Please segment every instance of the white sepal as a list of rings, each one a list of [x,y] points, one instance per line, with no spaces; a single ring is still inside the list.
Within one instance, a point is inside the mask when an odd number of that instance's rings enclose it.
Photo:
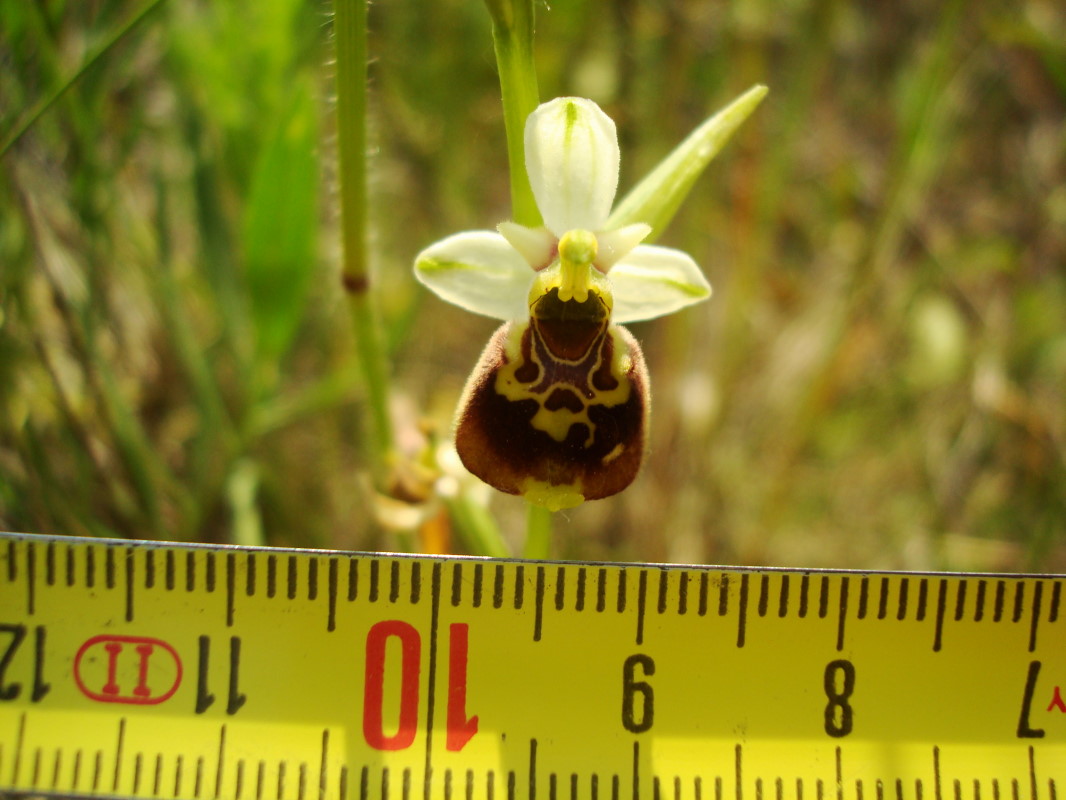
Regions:
[[[525,158],[527,172],[536,201],[547,228],[559,238],[570,229],[601,230],[608,218],[617,188],[620,157],[615,124],[592,100],[564,96],[541,105],[530,114],[525,127]]]
[[[710,284],[692,258],[683,252],[672,248],[649,245],[640,245],[612,267],[608,276],[613,291],[614,301],[612,322],[623,323],[649,319],[672,313],[687,306],[707,299],[711,293]]]
[[[443,299],[472,312],[503,320],[523,319],[528,316],[528,292],[535,274],[523,258],[502,235],[488,231],[469,231],[452,235],[433,244],[416,257],[415,272],[417,279]]]

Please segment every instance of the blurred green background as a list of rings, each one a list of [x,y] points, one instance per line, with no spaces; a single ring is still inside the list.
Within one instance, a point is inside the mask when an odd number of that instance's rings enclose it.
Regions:
[[[706,173],[661,242],[693,253],[716,289],[712,301],[670,318],[631,326],[645,347],[654,389],[651,447],[642,476],[625,494],[556,515],[554,555],[575,558],[881,568],[1066,571],[1066,6],[1056,0],[854,3],[813,0],[726,2],[625,0],[537,4],[537,56],[542,99],[571,93],[593,98],[617,121],[625,191],[701,120],[754,83],[767,83],[771,94]],[[0,159],[0,530],[349,548],[471,550],[418,469],[398,500],[377,499],[366,476],[362,392],[339,273],[329,5],[302,0],[220,3],[169,0],[109,49]],[[491,228],[510,214],[506,151],[488,15],[477,0],[380,1],[370,8],[371,199],[376,290],[393,368],[393,409],[400,446],[419,461],[428,441],[446,442],[457,394],[495,324],[446,305],[415,285],[409,266],[420,248],[459,229]],[[0,141],[146,4],[132,0],[9,2],[0,2]],[[445,459],[439,489],[482,499],[517,550],[522,536],[523,503],[469,484]]]

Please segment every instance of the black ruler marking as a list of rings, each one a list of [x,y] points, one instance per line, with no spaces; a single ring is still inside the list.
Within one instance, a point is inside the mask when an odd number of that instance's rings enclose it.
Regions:
[[[95,583],[95,561],[96,545],[91,545],[86,548],[86,588],[93,588]]]
[[[286,592],[287,599],[293,600],[297,597],[298,579],[298,558],[294,555],[289,555],[287,561]]]
[[[409,597],[411,605],[416,605],[421,602],[422,592],[422,576],[421,563],[416,560],[411,560],[410,589],[410,593]]]
[[[216,588],[216,564],[215,553],[209,550],[206,554],[206,566],[205,587],[207,592],[214,592]]]
[[[902,622],[906,617],[908,600],[909,586],[909,578],[903,577],[900,581],[900,591],[896,619]]]
[[[515,610],[519,610],[523,607],[524,599],[524,566],[520,564],[516,566],[515,575],[515,583],[513,599],[513,606]]]
[[[327,578],[328,588],[327,631],[332,632],[336,630],[336,614],[339,574],[339,557],[331,557],[328,562],[328,573]]]
[[[450,602],[453,607],[457,607],[461,604],[462,586],[462,566],[461,562],[456,562],[453,566],[451,577],[451,591]]]
[[[130,623],[134,617],[135,564],[135,551],[133,547],[127,547],[125,550],[125,620]]]
[[[176,564],[177,554],[175,550],[169,549],[165,552],[165,564],[164,568],[165,580],[165,586],[168,591],[173,591],[176,586],[177,565]]]
[[[317,600],[318,594],[318,579],[319,557],[314,555],[308,557],[307,563],[308,567],[307,572],[307,597],[308,601],[313,601]]]
[[[1004,580],[997,580],[993,612],[993,622],[999,622],[1002,620],[1005,598],[1005,593],[1006,589]]]
[[[606,568],[601,567],[598,571],[597,580],[597,593],[596,612],[603,612],[606,607],[606,592],[607,572]]]
[[[1042,602],[1043,586],[1043,582],[1037,582],[1034,587],[1028,644],[1028,650],[1030,653],[1035,651],[1037,643],[1037,631],[1040,615]]]
[[[778,608],[778,618],[785,618],[788,612],[789,598],[789,574],[783,574],[781,579]]]
[[[55,541],[48,541],[46,545],[46,585],[53,586],[55,582]]]
[[[637,619],[636,642],[639,645],[643,644],[646,603],[647,585],[647,570],[639,569],[638,588]]]
[[[398,560],[393,560],[390,565],[390,577],[389,602],[395,603],[399,600],[401,586],[400,563]]]
[[[220,728],[219,739],[217,750],[217,760],[214,795],[216,798],[221,796],[221,791],[224,775],[227,727],[223,723]]]
[[[564,566],[558,566],[556,574],[556,579],[554,603],[556,611],[562,611],[565,606],[565,578],[566,570]]]
[[[708,603],[708,599],[709,577],[706,571],[700,573],[700,585],[698,607],[698,616],[705,616],[707,611]]]
[[[942,647],[943,628],[946,605],[947,587],[947,583],[946,579],[940,579],[937,596],[934,642],[933,647],[934,652],[939,652]]]
[[[837,634],[836,651],[842,651],[845,639],[845,630],[848,606],[849,594],[849,576],[841,576],[840,584],[839,605]]]
[[[954,621],[961,621],[963,617],[965,609],[965,605],[967,590],[966,592],[967,582],[958,580],[956,590],[956,599],[954,615]]]
[[[578,575],[575,606],[575,610],[579,611],[583,611],[585,607],[585,601],[587,577],[587,569],[583,566],[578,568]]]
[[[482,603],[484,572],[482,563],[478,562],[474,566],[473,604],[473,608],[480,608]]]
[[[760,583],[759,596],[757,606],[757,612],[759,617],[765,617],[768,611],[769,601],[769,591],[770,577],[768,573],[763,573],[760,578]]]
[[[7,563],[8,581],[13,584],[17,578],[17,542],[14,538],[7,541]]]
[[[868,576],[862,576],[860,581],[859,602],[857,612],[857,619],[862,620],[866,618],[868,609],[869,595],[869,580]]]
[[[368,601],[375,604],[378,600],[380,562],[373,558],[369,563],[370,572],[369,581],[369,586]]]
[[[1012,622],[1017,622],[1021,619],[1024,605],[1025,583],[1018,582],[1015,586],[1015,597],[1012,618]]]
[[[537,746],[537,741],[535,738],[530,740],[530,748],[528,773],[529,800],[535,800],[536,796],[536,768]]]
[[[236,554],[233,552],[227,552],[226,557],[226,627],[232,627],[234,623],[235,609],[236,577]]]
[[[881,578],[878,605],[877,619],[884,620],[887,616],[888,600],[890,592],[890,579],[886,576]]]
[[[977,583],[974,618],[975,623],[983,620],[984,616],[984,607],[986,599],[987,585],[987,580],[983,579],[979,579]]]
[[[186,553],[186,565],[185,586],[186,592],[192,592],[195,588],[195,551],[191,550]]]
[[[543,619],[543,608],[545,585],[545,569],[543,565],[537,565],[536,571],[535,612],[534,634],[533,641],[541,641]]]
[[[639,741],[634,741],[633,746],[632,773],[632,787],[634,800],[638,800],[640,793],[639,791],[640,783],[639,763],[640,753]]]
[[[749,574],[745,572],[741,575],[739,605],[738,612],[737,633],[736,646],[741,649],[745,644],[748,597]],[[720,605],[720,613],[722,613],[722,609]]]
[[[496,609],[502,608],[504,595],[505,577],[504,564],[497,564],[495,568],[492,606]]]
[[[667,597],[669,589],[669,571],[665,569],[660,569],[659,574],[657,606],[657,614],[664,614],[667,609]]]
[[[626,585],[628,572],[624,569],[618,570],[617,609],[617,613],[623,613],[626,607]]]
[[[430,649],[429,656],[425,742],[426,748],[424,767],[424,800],[430,800],[432,785],[431,767],[432,763],[432,749],[436,680],[437,658],[438,650],[437,646],[441,592],[441,571],[442,565],[439,561],[432,564],[430,596],[431,601],[430,620]]]
[[[125,742],[126,724],[127,721],[125,717],[121,717],[119,722],[115,752],[115,763],[112,784],[112,792],[117,794],[121,776],[121,771],[123,759],[123,751]]]
[[[277,556],[274,554],[269,554],[267,558],[267,597],[272,599],[276,596],[277,586]]]
[[[808,610],[809,594],[810,577],[809,573],[804,573],[801,578],[800,591],[799,618],[806,618]]]
[[[360,560],[355,557],[348,557],[348,569],[346,598],[348,602],[352,602],[356,600],[358,596],[359,578],[359,570]]]
[[[36,576],[35,553],[35,549],[34,542],[30,541],[26,543],[27,595],[27,608],[30,615],[35,613]]]
[[[105,546],[105,582],[106,588],[110,590],[115,588],[116,580],[115,553],[114,548]],[[34,551],[32,542],[30,542],[29,555],[32,555]],[[30,570],[29,577],[32,583],[34,576],[34,570]]]
[[[687,613],[688,601],[688,590],[690,579],[689,572],[687,570],[679,572],[678,601],[677,611],[678,615],[684,615]]]

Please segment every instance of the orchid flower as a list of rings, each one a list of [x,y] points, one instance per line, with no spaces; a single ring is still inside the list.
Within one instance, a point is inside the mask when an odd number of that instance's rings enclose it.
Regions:
[[[619,151],[614,122],[591,100],[564,96],[541,105],[528,117],[524,137],[526,170],[544,225],[536,229],[505,221],[494,231],[464,231],[435,243],[416,256],[416,278],[442,298],[467,310],[506,321],[489,340],[465,388],[456,417],[456,448],[466,468],[491,486],[556,511],[614,494],[626,488],[637,475],[644,453],[650,400],[648,374],[637,340],[619,324],[658,317],[709,298],[712,288],[692,258],[679,250],[641,243],[653,229],[642,221],[611,228],[608,222],[618,183]]]

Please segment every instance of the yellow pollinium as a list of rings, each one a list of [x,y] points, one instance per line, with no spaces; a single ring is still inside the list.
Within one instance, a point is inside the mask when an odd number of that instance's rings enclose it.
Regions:
[[[558,289],[559,301],[585,303],[591,291],[603,299],[609,313],[613,305],[613,297],[606,277],[595,265],[598,252],[598,242],[594,233],[579,228],[566,232],[560,239],[558,246],[558,260],[537,275],[529,295],[529,302],[531,306],[552,289]]]

